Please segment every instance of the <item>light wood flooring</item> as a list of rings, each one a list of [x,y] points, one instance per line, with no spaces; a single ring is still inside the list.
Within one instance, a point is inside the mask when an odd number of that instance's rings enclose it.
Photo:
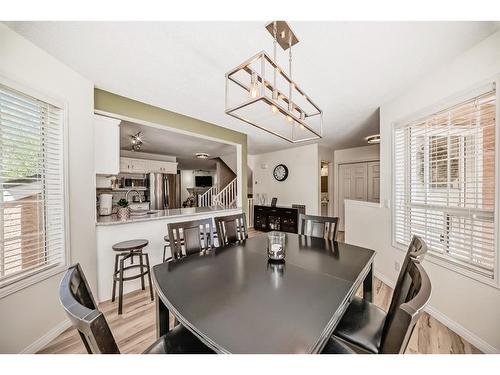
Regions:
[[[117,302],[112,303],[108,301],[99,305],[100,310],[104,313],[113,334],[122,353],[142,353],[155,339],[155,303],[150,300],[148,291],[139,290],[125,295],[123,308],[124,312],[120,317],[117,313]],[[480,353],[480,351],[444,325],[425,312],[417,324],[409,343],[406,353],[458,354],[469,353]],[[58,354],[85,353],[85,349],[75,329],[71,328],[60,335],[39,352],[46,354]],[[374,303],[387,311],[393,289],[378,280],[374,279]],[[343,240],[343,233],[339,233],[339,240]],[[255,235],[256,232],[251,230],[249,236]]]

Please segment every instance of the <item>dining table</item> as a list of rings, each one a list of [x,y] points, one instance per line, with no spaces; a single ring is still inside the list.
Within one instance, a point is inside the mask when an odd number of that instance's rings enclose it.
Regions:
[[[285,261],[269,261],[267,253],[268,236],[264,233],[234,244],[213,249],[203,254],[190,256],[156,265],[152,268],[153,284],[156,294],[156,332],[158,337],[169,331],[169,312],[204,343],[217,353],[251,353],[255,354],[276,353],[317,353],[321,351],[345,312],[351,300],[362,285],[363,298],[371,302],[373,298],[373,265],[375,251],[350,244],[309,236],[286,233],[285,248]]]

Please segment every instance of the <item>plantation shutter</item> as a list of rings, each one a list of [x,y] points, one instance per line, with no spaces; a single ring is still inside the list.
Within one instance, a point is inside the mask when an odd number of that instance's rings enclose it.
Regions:
[[[394,214],[393,221],[395,242],[404,245],[409,243],[413,234],[422,236],[428,244],[429,253],[462,267],[490,278],[494,278],[495,250],[495,131],[496,95],[494,89],[447,109],[412,122],[396,126],[394,132]]]
[[[54,106],[0,84],[0,264],[0,289],[17,281],[57,265],[65,264],[64,174],[62,110]]]

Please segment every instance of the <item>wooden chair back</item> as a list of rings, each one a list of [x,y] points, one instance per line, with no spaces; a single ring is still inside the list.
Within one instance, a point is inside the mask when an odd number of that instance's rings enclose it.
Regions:
[[[394,291],[390,307],[383,327],[380,351],[380,353],[391,353],[393,354],[404,353],[408,344],[411,335],[418,320],[429,300],[431,295],[431,283],[422,265],[416,262],[410,257],[405,267],[402,271],[399,278]]]
[[[119,350],[108,324],[103,314],[98,310],[97,305],[87,282],[81,266],[78,263],[68,268],[64,275],[59,288],[59,298],[62,305],[74,328],[78,331],[88,353],[91,354],[120,354]]]
[[[213,230],[212,219],[208,218],[198,220],[174,223],[169,223],[167,226],[172,254],[173,259],[178,259],[185,255],[187,256],[205,251],[211,249],[213,245]],[[182,248],[182,247],[184,247],[184,253]]]
[[[244,240],[248,238],[248,233],[246,219],[246,215],[242,213],[238,214],[220,217],[215,217],[214,219],[218,238],[219,246],[223,246],[234,243]]]
[[[419,236],[413,235],[412,240],[409,245],[407,253],[407,257],[411,257],[415,262],[420,263],[422,262],[428,249],[425,241]]]
[[[315,237],[325,238],[326,239],[335,241],[336,239],[339,217],[325,217],[321,216],[305,215],[301,214],[299,217],[299,223],[298,228],[299,234]]]
[[[299,214],[305,214],[306,212],[306,206],[301,204],[292,204],[292,208],[297,209]]]

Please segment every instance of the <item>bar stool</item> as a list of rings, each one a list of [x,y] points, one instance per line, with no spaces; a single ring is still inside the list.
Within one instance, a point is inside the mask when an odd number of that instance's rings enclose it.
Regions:
[[[116,283],[119,283],[118,308],[118,314],[122,315],[123,297],[123,285],[124,281],[135,280],[133,279],[141,278],[141,286],[142,290],[145,290],[145,285],[144,278],[147,274],[148,277],[151,299],[154,300],[151,280],[149,259],[148,254],[141,252],[143,248],[148,245],[149,241],[144,239],[138,239],[136,240],[130,240],[117,243],[112,246],[113,251],[120,252],[115,255],[115,263],[113,277],[112,302],[115,302]],[[125,277],[124,272],[131,269],[139,269],[139,273],[134,275]],[[128,259],[130,259],[132,265],[124,266],[124,262]],[[139,258],[139,264],[134,264],[134,259],[135,257]]]

